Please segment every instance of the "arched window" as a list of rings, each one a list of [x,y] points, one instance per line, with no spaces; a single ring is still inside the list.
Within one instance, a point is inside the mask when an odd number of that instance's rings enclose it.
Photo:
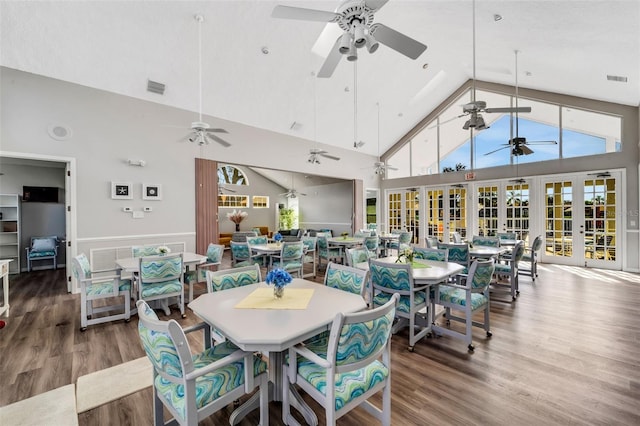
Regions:
[[[220,165],[218,168],[218,184],[239,185],[249,185],[248,179],[242,170],[232,165],[225,164],[227,165]]]

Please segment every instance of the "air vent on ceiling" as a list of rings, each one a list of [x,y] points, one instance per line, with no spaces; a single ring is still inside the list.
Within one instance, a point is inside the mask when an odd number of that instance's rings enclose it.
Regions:
[[[607,75],[607,80],[612,81],[621,82],[625,82],[625,84],[628,80],[628,78],[623,76]]]
[[[148,80],[147,89],[147,91],[158,94],[163,95],[165,90],[165,84],[157,82],[150,80]]]

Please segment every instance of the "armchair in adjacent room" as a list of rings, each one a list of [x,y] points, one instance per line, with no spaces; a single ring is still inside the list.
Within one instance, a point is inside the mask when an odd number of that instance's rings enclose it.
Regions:
[[[53,269],[57,269],[57,258],[59,241],[57,236],[48,236],[44,237],[31,237],[30,246],[26,248],[27,271],[30,272],[32,269],[32,261],[53,260]]]

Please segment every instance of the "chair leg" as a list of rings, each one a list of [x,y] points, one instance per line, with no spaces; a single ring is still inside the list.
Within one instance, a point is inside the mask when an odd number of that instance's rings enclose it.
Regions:
[[[163,408],[163,404],[157,395],[156,390],[154,385],[152,383],[154,398],[153,397],[154,420],[154,426],[163,426],[164,424]]]
[[[383,390],[382,403],[382,416],[381,421],[383,426],[391,426],[391,384],[389,379],[387,379],[387,383]]]
[[[290,416],[290,402],[289,398],[290,398],[289,386],[288,367],[284,366],[282,370],[282,386],[284,387],[282,403],[282,416],[283,424],[288,424],[288,420]]]

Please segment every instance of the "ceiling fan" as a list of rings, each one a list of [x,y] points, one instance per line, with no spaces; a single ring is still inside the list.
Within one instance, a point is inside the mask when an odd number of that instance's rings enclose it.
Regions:
[[[199,60],[199,117],[197,121],[191,123],[191,127],[192,132],[187,135],[186,138],[189,142],[196,143],[201,146],[203,145],[207,145],[213,141],[216,142],[224,147],[229,147],[231,144],[214,133],[228,133],[227,130],[220,128],[211,128],[209,124],[203,121],[202,116],[202,24],[204,20],[203,16],[198,14],[194,16],[194,18],[198,24]]]
[[[297,198],[298,195],[304,196],[308,195],[307,194],[297,191],[294,187],[294,178],[293,173],[291,177],[292,184],[290,189],[289,189],[284,193],[279,194],[280,196],[284,196],[288,198]]]
[[[226,187],[220,184],[218,184],[218,195],[225,195],[225,193],[236,193],[237,191]]]
[[[337,161],[341,158],[336,156],[330,155],[327,151],[320,149],[316,148],[312,148],[311,150],[310,148],[308,162],[314,164],[320,164],[320,157],[322,157]]]
[[[473,71],[471,98],[471,102],[462,105],[463,113],[446,121],[441,122],[437,125],[431,127],[435,127],[463,117],[469,117],[462,127],[464,130],[473,129],[478,131],[488,128],[481,113],[526,113],[531,112],[531,107],[508,107],[488,108],[485,101],[476,100],[476,15],[475,0],[473,0],[472,5],[473,9],[472,16],[472,37],[473,41],[472,46],[473,56],[472,54]]]
[[[529,155],[535,152],[527,145],[540,145],[557,144],[557,141],[527,141],[525,137],[519,137],[518,97],[518,51],[515,49],[515,100],[516,108],[515,117],[515,137],[511,139],[502,147],[484,154],[485,155],[489,155],[504,149],[509,148],[511,149],[511,154],[517,157],[523,155]]]
[[[273,10],[272,17],[278,18],[337,23],[344,32],[336,41],[320,70],[317,74],[319,78],[330,78],[342,56],[346,56],[348,61],[357,61],[357,48],[365,47],[369,53],[374,53],[381,43],[412,59],[416,59],[426,50],[427,46],[397,31],[379,23],[373,23],[375,12],[386,4],[388,0],[345,0],[338,6],[334,12],[278,5]]]

